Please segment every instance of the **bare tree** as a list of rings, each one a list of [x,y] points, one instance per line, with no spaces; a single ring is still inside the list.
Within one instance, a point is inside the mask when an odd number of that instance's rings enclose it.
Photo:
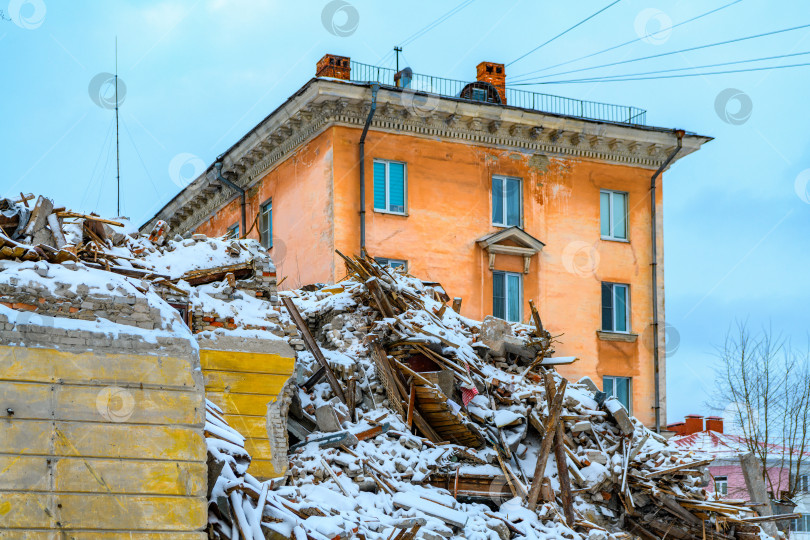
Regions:
[[[810,370],[808,366],[809,354],[796,351],[787,340],[773,336],[770,328],[753,335],[744,323],[738,323],[735,329],[729,330],[724,343],[719,349],[720,362],[716,379],[716,391],[719,402],[733,404],[734,423],[745,439],[747,448],[760,462],[764,480],[775,497],[782,495],[794,497],[800,488],[800,474],[809,461],[806,453],[810,448]],[[786,480],[788,488],[780,493],[781,483]],[[778,469],[778,475],[768,474],[768,468]]]

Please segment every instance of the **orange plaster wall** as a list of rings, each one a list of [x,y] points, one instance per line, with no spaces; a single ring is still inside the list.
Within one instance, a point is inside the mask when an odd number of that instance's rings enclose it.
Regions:
[[[487,255],[474,241],[498,228],[491,225],[491,175],[515,176],[523,179],[524,229],[547,245],[541,253],[532,258],[529,273],[524,275],[524,320],[529,321],[528,298],[536,299],[544,325],[553,335],[562,334],[556,356],[577,356],[580,361],[559,371],[572,380],[588,375],[601,387],[603,375],[633,377],[633,413],[647,425],[653,424],[653,371],[650,326],[652,318],[650,287],[649,170],[585,161],[553,159],[547,164],[539,163],[530,154],[371,131],[366,142],[366,207],[367,249],[374,256],[408,260],[410,272],[422,279],[440,281],[451,296],[463,297],[462,314],[479,320],[492,312],[492,284]],[[298,150],[296,154],[267,174],[249,198],[248,223],[252,223],[261,202],[273,197],[275,247],[272,253],[280,279],[288,275],[282,289],[310,283],[336,281],[346,273],[334,247],[349,255],[359,253],[359,194],[358,143],[361,129],[333,126]],[[598,340],[596,332],[601,326],[600,282],[611,281],[631,284],[631,331],[639,336],[633,344]],[[373,212],[373,161],[374,157],[407,162],[407,217]],[[599,230],[599,188],[629,192],[630,243],[601,241]],[[196,230],[206,234],[222,234],[239,219],[239,203],[237,199]],[[494,269],[523,272],[523,257],[497,255]],[[663,299],[663,277],[659,278],[659,297]],[[659,188],[657,205],[660,217],[662,195]]]
[[[450,295],[463,297],[462,314],[479,319],[492,312],[492,283],[487,256],[474,241],[498,228],[491,225],[491,175],[515,176],[523,179],[524,229],[547,245],[531,262],[529,273],[524,275],[524,320],[529,321],[528,298],[536,299],[545,327],[554,334],[562,334],[557,356],[579,356],[579,362],[559,370],[573,380],[588,375],[601,387],[603,375],[633,376],[633,413],[648,425],[653,422],[653,375],[649,325],[652,318],[650,286],[649,181],[652,171],[630,167],[583,161],[552,160],[545,166],[534,162],[529,154],[371,131],[366,142],[367,248],[372,255],[407,260],[411,274],[442,283]],[[359,244],[357,145],[360,129],[334,127],[335,171],[352,171],[343,178],[336,172],[335,191],[336,247],[347,253],[357,253]],[[598,340],[596,332],[601,326],[600,282],[609,281],[631,284],[631,331],[639,336],[635,343],[612,342]],[[407,162],[407,216],[390,215],[373,211],[372,158]],[[630,243],[601,241],[599,223],[599,188],[628,191]],[[497,255],[494,269],[523,272],[523,257]]]
[[[249,231],[263,203],[271,198],[273,203],[273,246],[270,252],[277,269],[277,274],[281,289],[295,288],[309,283],[334,281],[333,252],[334,237],[332,164],[333,154],[331,131],[327,130],[300,148],[292,155],[265,175],[260,182],[248,191],[247,226]],[[237,197],[219,212],[200,225],[195,231],[212,236],[223,235],[229,226],[240,221],[240,202]],[[247,237],[259,239],[258,222]]]

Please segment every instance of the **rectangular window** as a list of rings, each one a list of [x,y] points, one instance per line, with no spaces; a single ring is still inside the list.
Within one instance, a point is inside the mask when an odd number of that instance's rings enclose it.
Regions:
[[[522,192],[521,179],[508,177],[497,176],[493,176],[492,181],[492,219],[493,225],[507,227],[516,226],[520,227],[522,224]]]
[[[616,240],[627,240],[627,193],[607,190],[600,190],[600,234],[603,239]]]
[[[405,214],[406,210],[406,163],[380,160],[373,160],[373,185],[374,207],[375,211]]]
[[[810,492],[810,475],[799,475],[799,482],[798,491],[803,492],[801,493],[806,493]]]
[[[375,260],[381,265],[389,267],[393,269],[402,268],[407,272],[407,261],[403,260],[385,258],[381,257],[377,257]]]
[[[228,227],[225,237],[228,239],[238,239],[239,237],[239,225],[238,223]]]
[[[810,514],[802,514],[801,517],[794,520],[793,521],[791,529],[796,532],[810,532]]]
[[[610,397],[616,397],[623,406],[630,412],[631,410],[631,378],[625,377],[603,376],[603,391]]]
[[[483,88],[472,88],[472,94],[471,96],[472,100],[477,101],[486,102],[488,98],[487,89]]]
[[[625,284],[621,284],[602,282],[602,331],[626,333],[630,332],[629,317],[629,286]]]
[[[715,492],[719,494],[724,496],[728,494],[728,480],[726,476],[715,476],[714,479]]]
[[[272,229],[272,199],[263,204],[260,209],[259,223],[260,237],[261,244],[267,249],[272,248],[273,244]]]
[[[522,299],[522,275],[517,273],[493,271],[493,316],[512,322],[520,322],[522,319],[521,313]]]

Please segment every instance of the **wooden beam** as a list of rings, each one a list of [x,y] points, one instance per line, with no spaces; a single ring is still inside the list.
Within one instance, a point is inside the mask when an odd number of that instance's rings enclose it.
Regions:
[[[560,421],[556,423],[554,435],[554,449],[558,472],[558,479],[560,486],[560,495],[566,519],[569,526],[573,526],[575,518],[574,514],[569,475],[567,459],[564,447],[564,440],[563,423]],[[547,399],[550,408],[553,404],[551,398],[556,389],[552,372],[546,372],[544,375]]]
[[[554,426],[557,422],[562,409],[567,382],[564,378],[551,404],[548,417],[545,422],[544,429],[546,435],[543,438],[533,478],[528,502],[530,510],[535,510],[547,462],[553,441]]]
[[[342,387],[335,376],[323,354],[310,332],[308,327],[296,307],[291,297],[287,296],[281,297],[283,303],[302,335],[305,344],[307,348],[324,370],[326,376],[335,395],[345,404],[347,403]]]

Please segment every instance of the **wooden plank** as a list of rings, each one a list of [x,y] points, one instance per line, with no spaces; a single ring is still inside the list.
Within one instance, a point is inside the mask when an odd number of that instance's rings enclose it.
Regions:
[[[281,297],[284,305],[301,333],[306,346],[310,353],[314,356],[316,360],[324,369],[326,376],[335,395],[345,404],[346,400],[343,390],[310,332],[308,327],[298,311],[292,299],[287,296]]]
[[[187,272],[175,281],[184,280],[194,286],[213,282],[222,281],[228,273],[233,273],[236,278],[241,279],[252,275],[254,271],[253,264],[253,260],[246,262],[212,268],[193,270]]]
[[[460,312],[462,304],[462,298],[460,297],[456,297],[454,298],[453,299],[452,308],[456,313],[460,314]]]
[[[268,438],[266,423],[266,417],[260,416],[234,415],[225,413],[225,419],[232,428],[237,430],[240,434],[247,438]]]
[[[194,388],[193,368],[189,358],[166,356],[86,352],[76,353],[53,349],[0,346],[0,380],[43,382],[66,384],[72,383],[109,385],[113,383],[120,387],[148,385],[159,386],[163,388]]]
[[[227,414],[235,415],[258,416],[266,416],[268,402],[276,398],[278,395],[260,394],[245,394],[233,392],[212,391],[206,390],[206,398],[221,408]]]
[[[285,375],[247,374],[224,371],[203,371],[203,375],[206,392],[223,392],[227,393],[234,392],[244,394],[258,394],[268,396],[277,396],[290,377]]]
[[[402,404],[402,397],[397,383],[401,384],[396,377],[391,368],[386,354],[378,340],[375,339],[370,342],[369,347],[371,355],[377,369],[377,374],[386,390],[386,394],[392,407],[401,417],[405,418],[405,411]],[[406,394],[403,389],[402,394]]]
[[[124,419],[131,423],[164,424],[199,424],[203,422],[203,396],[197,392],[150,389],[86,386],[0,381],[0,401],[4,408],[14,410],[14,419],[34,419],[99,422]]]
[[[565,390],[567,383],[566,379],[562,379],[562,383],[555,396],[549,411],[549,415],[546,420],[544,430],[546,434],[541,443],[541,449],[538,457],[530,491],[528,504],[530,509],[534,510],[536,507],[542,481],[545,475],[545,468],[553,440],[553,426],[556,424],[562,408]]]
[[[206,449],[201,430],[182,426],[133,425],[122,423],[98,423],[27,420],[0,423],[0,453],[20,455],[35,455],[75,456],[169,460],[205,461]]]
[[[416,394],[415,389],[415,383],[411,382],[409,395],[409,399],[408,403],[406,424],[409,430],[413,429],[412,428],[413,422],[413,417]]]
[[[210,370],[283,375],[292,376],[295,363],[295,356],[287,357],[271,353],[259,353],[202,349],[200,353],[200,361],[202,370]]]
[[[81,530],[80,540],[120,540],[122,536],[128,540],[208,540],[207,534],[203,532],[182,532],[178,531],[166,532],[132,532],[128,531],[120,532]],[[54,532],[46,530],[25,530],[24,540],[55,540]],[[20,540],[19,530],[6,530],[0,529],[0,540]],[[76,531],[62,528],[60,534],[64,533],[66,538],[78,538]]]
[[[562,422],[556,422],[554,437],[554,448],[555,456],[558,472],[558,479],[560,487],[560,496],[566,520],[570,527],[573,527],[575,518],[574,514],[569,475],[567,457],[564,448],[564,435]],[[550,410],[554,404],[551,396],[555,395],[556,387],[551,371],[544,374],[547,400]]]

